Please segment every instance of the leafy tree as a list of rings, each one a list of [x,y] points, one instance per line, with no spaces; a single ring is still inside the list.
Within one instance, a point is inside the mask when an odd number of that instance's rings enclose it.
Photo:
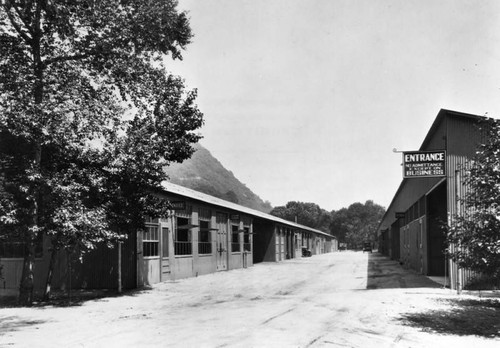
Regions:
[[[347,222],[348,220],[348,212],[347,208],[341,208],[340,210],[331,212],[331,223],[329,227],[330,234],[336,236],[339,243],[346,243],[346,236],[349,230]]]
[[[331,234],[335,235],[341,243],[347,243],[349,247],[356,248],[360,246],[365,241],[369,241],[373,243],[377,240],[377,235],[376,233],[378,225],[385,212],[385,209],[371,200],[367,200],[364,204],[357,202],[352,204],[347,208],[343,208],[338,211],[332,211],[332,222],[330,225]]]
[[[190,41],[192,35],[186,14],[176,11],[177,0],[106,0],[56,1],[38,0],[27,1],[3,0],[0,6],[0,119],[2,179],[2,197],[0,201],[0,223],[4,232],[21,237],[25,245],[25,256],[20,287],[20,303],[30,305],[33,299],[33,270],[36,242],[42,233],[51,236],[54,249],[69,248],[84,251],[94,247],[97,242],[119,240],[128,230],[142,227],[145,214],[158,215],[168,207],[155,194],[166,177],[162,168],[172,161],[181,161],[192,154],[191,144],[199,141],[199,135],[192,133],[202,125],[202,115],[195,106],[196,91],[185,92],[182,79],[166,74],[165,56],[170,55],[174,59],[182,59],[181,52]]]
[[[273,209],[269,202],[265,202],[245,185],[238,180],[231,171],[227,170],[209,151],[199,144],[193,146],[196,150],[192,157],[181,165],[173,164],[167,168],[167,173],[170,177],[170,182],[210,195],[267,213]]]
[[[322,209],[315,203],[307,203],[291,201],[284,206],[275,207],[270,213],[272,215],[313,228],[327,231],[330,223],[330,214],[326,210]]]
[[[459,214],[454,216],[447,232],[448,241],[452,246],[448,251],[449,256],[461,267],[473,270],[500,281],[500,149],[500,120],[488,118],[481,122],[480,128],[483,133],[485,141],[479,145],[475,156],[462,168],[464,173],[463,182],[465,190],[465,195],[459,203],[461,207]]]

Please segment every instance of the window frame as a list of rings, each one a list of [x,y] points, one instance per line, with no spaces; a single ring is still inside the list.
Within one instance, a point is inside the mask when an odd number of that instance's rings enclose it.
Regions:
[[[240,229],[239,225],[233,224],[231,224],[231,252],[236,253],[241,253],[240,239],[239,235],[240,233]],[[237,240],[235,242],[235,236],[237,236]]]
[[[201,255],[211,255],[213,254],[211,230],[210,225],[210,220],[205,219],[200,217],[199,225],[198,238],[198,254]],[[205,235],[207,240],[203,240],[202,235]]]
[[[248,252],[252,252],[251,234],[250,227],[248,226],[244,226],[243,229],[243,251]]]
[[[160,258],[160,228],[158,224],[146,223],[145,225],[146,229],[143,233],[143,237],[142,241],[143,245],[143,258]],[[150,252],[153,251],[153,253]]]
[[[187,227],[185,228],[179,229],[179,226],[185,226],[185,225],[189,226],[190,222],[190,218],[183,216],[175,216],[174,243],[174,256],[193,256],[193,248],[192,244],[193,241],[191,228]],[[187,240],[179,240],[179,231],[185,231]]]

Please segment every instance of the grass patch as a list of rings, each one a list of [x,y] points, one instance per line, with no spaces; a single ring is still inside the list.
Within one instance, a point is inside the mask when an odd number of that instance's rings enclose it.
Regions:
[[[500,299],[454,299],[446,301],[450,308],[443,310],[433,310],[426,312],[404,314],[400,319],[405,325],[421,329],[422,331],[464,336],[469,335],[479,336],[489,338],[495,338],[500,337]]]
[[[477,277],[471,280],[464,288],[466,290],[500,290],[500,279],[489,277],[481,276],[483,277]]]

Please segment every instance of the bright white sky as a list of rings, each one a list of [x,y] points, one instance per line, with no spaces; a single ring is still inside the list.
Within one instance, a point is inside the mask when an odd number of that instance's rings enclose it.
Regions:
[[[440,108],[496,117],[500,116],[500,1],[412,0],[180,0],[179,9],[189,11],[191,25],[195,36],[181,63],[171,63],[171,71],[184,77],[189,88],[199,88],[198,106],[205,116],[202,144],[255,193],[275,206],[283,205],[292,200],[315,203],[327,210],[334,210],[371,199],[387,208],[401,181],[401,156],[391,149],[418,150]]]

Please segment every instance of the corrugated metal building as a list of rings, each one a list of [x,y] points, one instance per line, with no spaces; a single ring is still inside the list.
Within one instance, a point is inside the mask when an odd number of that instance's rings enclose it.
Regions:
[[[415,178],[407,178],[403,179],[379,226],[378,233],[382,252],[393,259],[399,261],[405,266],[425,275],[431,276],[446,277],[452,289],[460,289],[472,274],[466,270],[459,270],[455,264],[446,258],[445,251],[447,247],[445,232],[441,227],[443,223],[447,223],[460,208],[458,201],[463,193],[462,172],[461,165],[469,158],[474,156],[477,146],[481,140],[481,134],[476,124],[483,118],[479,116],[441,109],[418,151],[446,150],[446,171],[444,177]]]
[[[123,288],[133,288],[157,283],[163,281],[196,276],[214,272],[249,267],[255,263],[267,261],[273,262],[302,257],[302,247],[309,249],[313,255],[331,252],[337,250],[337,240],[329,234],[192,190],[166,182],[162,185],[164,189],[160,194],[171,202],[174,208],[167,217],[146,220],[146,230],[133,233],[119,248],[110,249],[103,246],[85,255],[81,261],[72,255],[60,252],[53,278],[53,288],[118,288],[118,279],[119,257],[121,265],[121,280]],[[7,249],[0,248],[0,266],[2,270],[0,278],[0,294],[15,294],[18,290],[23,260],[22,255],[6,254]],[[35,286],[40,292],[46,279],[50,255],[50,242],[46,239],[43,243],[43,251],[39,254],[35,264]]]

